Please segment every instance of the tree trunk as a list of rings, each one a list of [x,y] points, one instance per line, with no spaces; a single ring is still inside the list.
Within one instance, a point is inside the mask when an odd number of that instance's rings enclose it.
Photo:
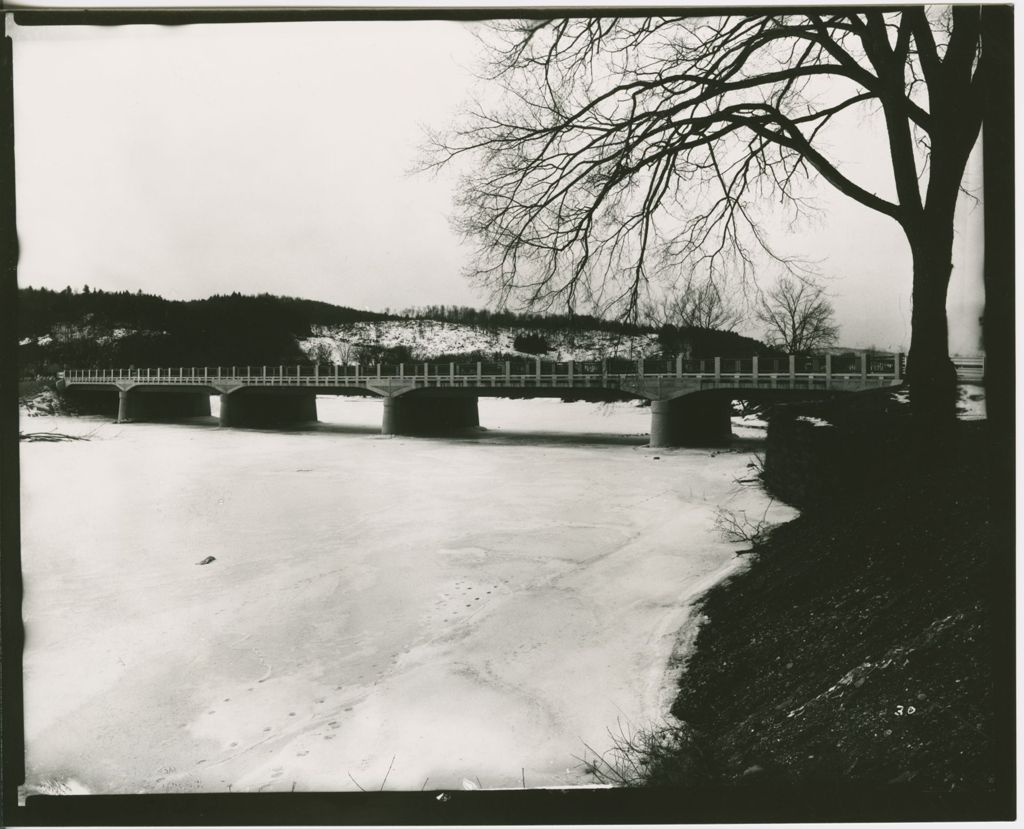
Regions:
[[[946,296],[952,269],[952,217],[946,221],[940,220],[928,222],[926,229],[912,240],[913,278],[912,336],[906,376],[909,384],[912,412],[924,424],[939,426],[953,423],[957,396],[956,373],[948,352],[948,327],[946,309]]]
[[[1014,218],[1014,131],[1013,10],[1009,7],[993,6],[982,9],[984,47],[998,71],[990,73],[985,89],[985,108],[983,142],[984,188],[984,269],[985,307],[983,321],[983,336],[985,355],[985,387],[987,419],[999,445],[1000,457],[1008,464],[1009,478],[1012,482],[1013,462],[1015,369],[1014,365],[1015,253]]]

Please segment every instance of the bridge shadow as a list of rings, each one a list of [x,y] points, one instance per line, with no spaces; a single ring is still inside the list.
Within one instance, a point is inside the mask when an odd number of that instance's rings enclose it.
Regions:
[[[448,442],[471,443],[486,445],[509,446],[521,445],[566,447],[577,446],[590,446],[648,448],[650,438],[647,434],[582,433],[495,429],[484,429],[476,432],[469,432],[444,435],[429,435],[410,437],[396,435],[395,439],[419,440],[442,440]],[[677,451],[734,452],[753,454],[764,451],[765,440],[763,433],[736,434],[726,443],[719,446],[710,446],[663,448],[651,447],[651,452],[668,453]]]
[[[197,418],[168,421],[176,424],[185,425],[205,426],[213,428],[223,428],[229,431],[260,433],[313,433],[347,435],[373,436],[380,434],[380,425],[348,424],[322,421],[291,423],[248,425],[244,424],[232,425],[228,427],[220,427],[218,417],[211,418]]]
[[[307,431],[327,434],[372,436],[380,434],[381,430],[380,425],[354,423],[350,424],[335,422],[318,421],[314,423],[300,424],[294,427],[289,431]]]
[[[649,442],[649,434],[626,434],[606,432],[571,432],[519,429],[507,429],[499,427],[482,427],[447,433],[432,433],[417,435],[397,435],[388,439],[421,441],[425,440],[503,446],[523,445],[569,447],[574,446],[633,447],[646,447]],[[377,424],[328,422],[318,421],[290,424],[239,426],[229,426],[230,431],[257,433],[303,433],[346,436],[383,437]],[[764,433],[753,430],[746,433],[734,434],[730,442],[718,447],[698,447],[705,451],[727,451],[754,452],[763,451]],[[217,417],[196,417],[162,421],[148,421],[154,424],[184,426],[208,429],[220,428]]]
[[[629,435],[609,433],[536,431],[485,427],[478,430],[471,430],[442,435],[438,434],[418,436],[409,439],[421,440],[426,439],[493,445],[538,445],[561,446],[639,446],[646,445],[650,438],[646,435]],[[407,439],[402,436],[395,436],[399,439]]]

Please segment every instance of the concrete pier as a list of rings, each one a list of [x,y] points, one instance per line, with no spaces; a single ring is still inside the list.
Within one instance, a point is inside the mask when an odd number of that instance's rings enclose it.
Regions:
[[[697,394],[669,400],[653,400],[651,406],[652,413],[650,447],[688,447],[715,446],[727,444],[731,437],[731,398],[716,394]]]
[[[134,396],[130,397],[130,393],[124,389],[120,389],[118,393],[118,399],[117,422],[122,423],[126,422],[132,419],[131,404],[134,400]]]
[[[479,428],[478,400],[475,396],[459,397],[436,397],[404,395],[384,398],[384,408],[381,435],[440,435]]]
[[[275,426],[313,422],[317,422],[316,395],[305,393],[270,393],[249,392],[244,390],[220,395],[220,413],[219,422],[221,427],[240,426]]]

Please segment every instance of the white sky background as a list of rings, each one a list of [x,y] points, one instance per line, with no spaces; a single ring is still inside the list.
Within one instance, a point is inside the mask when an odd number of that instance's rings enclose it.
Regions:
[[[67,285],[153,293],[172,298],[204,297],[216,293],[280,293],[375,309],[441,304],[484,306],[486,301],[460,274],[472,251],[450,230],[455,175],[409,175],[423,138],[421,125],[445,128],[470,94],[479,47],[465,24],[423,21],[51,28],[9,27],[14,40],[17,189],[21,285],[61,289]],[[836,307],[843,345],[906,349],[910,342],[910,254],[897,224],[835,193],[823,182],[819,201],[824,213],[782,244],[786,252],[817,259]],[[972,353],[979,349],[982,208],[961,204],[949,302],[952,352]],[[849,170],[861,181],[878,180],[879,166],[871,161],[873,142],[865,139],[863,125],[851,125]],[[970,177],[980,183],[980,160],[976,157]]]

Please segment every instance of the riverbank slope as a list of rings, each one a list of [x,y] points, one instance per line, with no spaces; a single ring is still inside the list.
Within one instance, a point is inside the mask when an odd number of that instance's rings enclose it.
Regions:
[[[673,713],[695,730],[694,740],[656,766],[653,783],[686,782],[680,770],[693,768],[695,753],[709,781],[764,787],[864,786],[916,793],[971,793],[982,809],[1012,809],[1013,697],[1013,571],[1012,446],[1005,447],[1010,467],[993,455],[984,422],[959,423],[941,452],[926,455],[909,440],[903,451],[889,446],[883,463],[885,477],[853,476],[857,483],[809,499],[800,518],[780,527],[754,549],[751,567],[707,592],[701,606],[706,618],[682,679]]]

